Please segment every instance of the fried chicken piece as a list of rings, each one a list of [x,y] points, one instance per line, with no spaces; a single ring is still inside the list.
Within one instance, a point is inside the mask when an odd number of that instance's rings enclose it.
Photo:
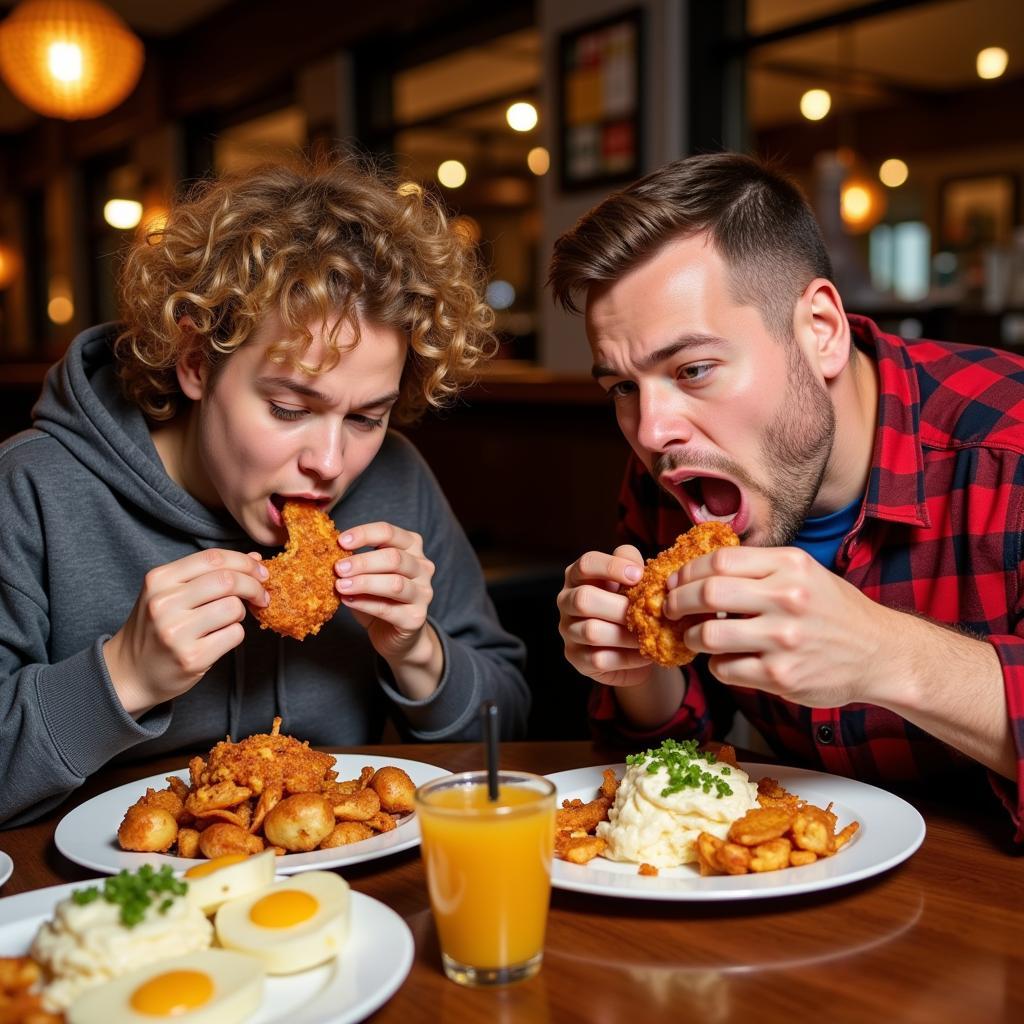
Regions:
[[[583,831],[574,831],[566,829],[557,829],[555,836],[555,857],[575,864],[585,864],[604,852],[607,844],[603,838],[594,835],[590,835]]]
[[[789,866],[792,845],[789,839],[780,837],[757,845],[753,851],[750,863],[750,869],[754,872],[762,872],[779,870]]]
[[[556,810],[556,830],[560,830],[572,832],[593,832],[599,822],[607,820],[609,809],[613,801],[600,796],[593,800],[586,803],[578,799],[563,801],[562,808]]]
[[[211,750],[208,763],[196,758],[189,765],[194,788],[227,781],[251,790],[253,795],[260,795],[267,787],[280,786],[283,793],[320,792],[325,783],[336,778],[333,756],[310,749],[309,744],[279,733],[281,717],[275,717],[271,734],[255,734],[236,743],[229,740],[219,743]]]
[[[603,770],[603,776],[602,783],[599,789],[598,797],[609,801],[609,805],[613,804],[619,787],[619,781],[610,767]]]
[[[336,589],[335,562],[352,554],[341,548],[338,542],[339,534],[332,519],[313,502],[286,501],[281,515],[288,532],[288,539],[284,552],[264,563],[270,574],[264,585],[270,597],[269,605],[253,610],[261,626],[301,641],[309,634],[317,634],[324,623],[331,619],[339,607],[340,599]]]
[[[198,847],[202,855],[210,859],[239,853],[248,855],[261,852],[264,847],[263,839],[250,833],[240,826],[224,822],[219,822],[209,826],[199,834]]]
[[[657,664],[668,667],[686,665],[697,655],[684,644],[683,635],[687,626],[685,620],[669,620],[662,615],[668,577],[689,561],[724,546],[737,546],[740,539],[728,524],[715,521],[708,521],[697,525],[678,537],[674,545],[647,561],[641,580],[627,592],[626,627],[638,638],[640,651]]]
[[[202,785],[190,793],[185,803],[185,809],[197,819],[212,815],[216,811],[227,810],[247,800],[252,794],[252,789],[241,786],[230,780],[223,780],[218,782]]]
[[[64,1019],[62,1014],[49,1012],[42,1008],[42,994],[33,990],[41,983],[42,973],[39,965],[27,956],[17,957],[0,957],[0,1024],[61,1024]]]
[[[342,796],[336,800],[332,801],[334,817],[340,821],[367,821],[380,812],[382,807],[380,799],[376,792],[372,789],[367,788],[350,795]]]
[[[804,806],[805,801],[798,796],[789,792],[774,779],[769,777],[764,777],[758,783],[758,802],[763,808],[778,807],[786,809],[794,813]]]
[[[708,832],[700,832],[696,844],[696,849],[698,857],[698,866],[701,876],[724,874],[725,869],[719,857],[719,852],[724,845],[724,841]]]
[[[659,869],[655,866],[645,863],[641,863],[638,870],[638,875],[646,877],[656,877],[659,873]]]
[[[836,849],[836,841],[834,833],[835,816],[829,812],[813,805],[806,805],[793,817],[792,832],[794,845],[804,850],[812,851],[820,857],[832,855]]]
[[[177,841],[177,856],[190,859],[197,858],[199,851],[199,842],[200,832],[192,828],[180,828],[178,832]]]
[[[350,821],[337,823],[332,831],[319,843],[319,849],[328,849],[351,844],[372,837],[375,833],[366,823]]]
[[[732,842],[747,846],[756,846],[781,837],[788,831],[794,819],[792,812],[782,807],[764,808],[755,806],[742,817],[733,822],[729,829],[728,838]]]

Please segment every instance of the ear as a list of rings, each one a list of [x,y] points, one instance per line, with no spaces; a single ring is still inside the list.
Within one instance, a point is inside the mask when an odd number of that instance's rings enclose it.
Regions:
[[[185,396],[196,401],[204,396],[208,375],[208,369],[199,346],[191,343],[196,333],[194,325],[189,317],[183,317],[177,324],[189,341],[185,353],[179,358],[176,367],[176,373],[180,387]]]
[[[816,368],[826,381],[836,378],[849,362],[852,342],[848,322],[841,298],[833,283],[823,278],[816,278],[807,287],[797,303],[794,312],[794,332],[811,363],[812,368]]]

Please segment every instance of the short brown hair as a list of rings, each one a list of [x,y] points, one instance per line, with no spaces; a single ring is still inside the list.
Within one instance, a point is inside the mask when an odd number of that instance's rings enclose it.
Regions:
[[[153,419],[170,419],[183,401],[176,377],[176,362],[197,345],[214,372],[248,337],[267,313],[278,312],[290,335],[271,347],[270,357],[314,373],[329,370],[340,358],[339,335],[346,321],[358,332],[359,316],[403,331],[411,342],[393,418],[407,423],[429,406],[445,405],[469,379],[475,366],[494,352],[493,313],[482,300],[483,270],[475,251],[450,227],[441,206],[416,185],[402,184],[351,157],[277,163],[199,183],[171,209],[166,223],[131,246],[121,272],[120,293],[123,328],[114,346],[125,393]],[[327,324],[339,317],[326,336],[329,352],[322,365],[314,367],[301,362],[312,338],[309,324]]]
[[[770,332],[781,338],[791,337],[793,305],[808,283],[818,276],[832,280],[832,265],[810,206],[798,188],[772,165],[738,153],[723,152],[689,157],[669,164],[608,197],[555,242],[548,281],[555,299],[571,312],[580,313],[575,297],[597,283],[614,281],[674,239],[706,232],[730,269],[731,289],[735,301],[758,308]]]

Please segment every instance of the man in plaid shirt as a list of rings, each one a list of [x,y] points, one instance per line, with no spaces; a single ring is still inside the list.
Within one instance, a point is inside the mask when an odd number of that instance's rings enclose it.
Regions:
[[[1021,574],[1024,501],[1024,358],[992,349],[890,337],[865,318],[846,315],[813,213],[797,189],[772,168],[742,155],[720,153],[678,160],[606,199],[557,242],[549,275],[555,297],[572,312],[583,297],[595,379],[613,401],[620,427],[633,450],[621,497],[620,544],[612,553],[587,552],[568,568],[559,603],[567,659],[597,683],[591,709],[596,722],[636,747],[664,737],[722,735],[738,707],[782,758],[876,783],[988,773],[1024,840],[1019,793],[1024,765],[1024,598]],[[744,543],[695,560],[669,579],[666,616],[691,620],[684,642],[704,656],[681,670],[652,664],[625,626],[625,590],[640,578],[643,559],[668,546],[691,524],[711,520],[729,521]]]

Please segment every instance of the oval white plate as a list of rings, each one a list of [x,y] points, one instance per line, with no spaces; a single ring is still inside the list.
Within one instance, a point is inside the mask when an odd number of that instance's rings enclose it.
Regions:
[[[0,850],[0,887],[10,878],[13,871],[13,862],[12,857]]]
[[[584,866],[554,859],[551,884],[556,888],[602,896],[679,901],[711,901],[788,896],[850,884],[885,871],[913,855],[925,837],[925,822],[917,810],[903,799],[882,789],[851,779],[797,768],[740,762],[754,783],[766,775],[778,780],[788,791],[823,808],[831,802],[840,828],[857,819],[861,827],[848,844],[835,856],[818,860],[814,864],[758,874],[701,877],[695,864],[661,869],[656,877],[639,877],[637,864],[612,862],[599,856]],[[626,767],[621,763],[560,772],[546,776],[556,785],[558,804],[567,799],[593,800],[601,783],[603,769],[611,767],[620,779]]]
[[[116,831],[128,808],[150,788],[165,789],[167,774],[176,774],[188,783],[188,771],[181,771],[147,777],[105,792],[76,807],[61,819],[55,832],[55,843],[62,854],[74,862],[91,869],[114,874],[124,869],[134,872],[142,863],[167,864],[182,871],[197,861],[156,853],[134,853],[122,850],[117,842]],[[283,874],[355,864],[408,849],[419,843],[421,829],[413,813],[402,818],[395,829],[351,845],[307,853],[287,854],[276,859],[276,871]],[[334,755],[339,781],[357,778],[363,766],[380,767],[391,765],[404,769],[416,786],[447,773],[445,769],[423,762],[377,755]]]
[[[409,927],[397,913],[371,897],[352,891],[350,936],[337,960],[291,976],[266,977],[262,1006],[246,1024],[350,1024],[361,1020],[385,1003],[402,984],[412,964],[415,944]],[[0,900],[0,956],[26,956],[39,925],[52,915],[54,905],[74,890],[88,886],[91,882],[77,882],[28,892]]]

